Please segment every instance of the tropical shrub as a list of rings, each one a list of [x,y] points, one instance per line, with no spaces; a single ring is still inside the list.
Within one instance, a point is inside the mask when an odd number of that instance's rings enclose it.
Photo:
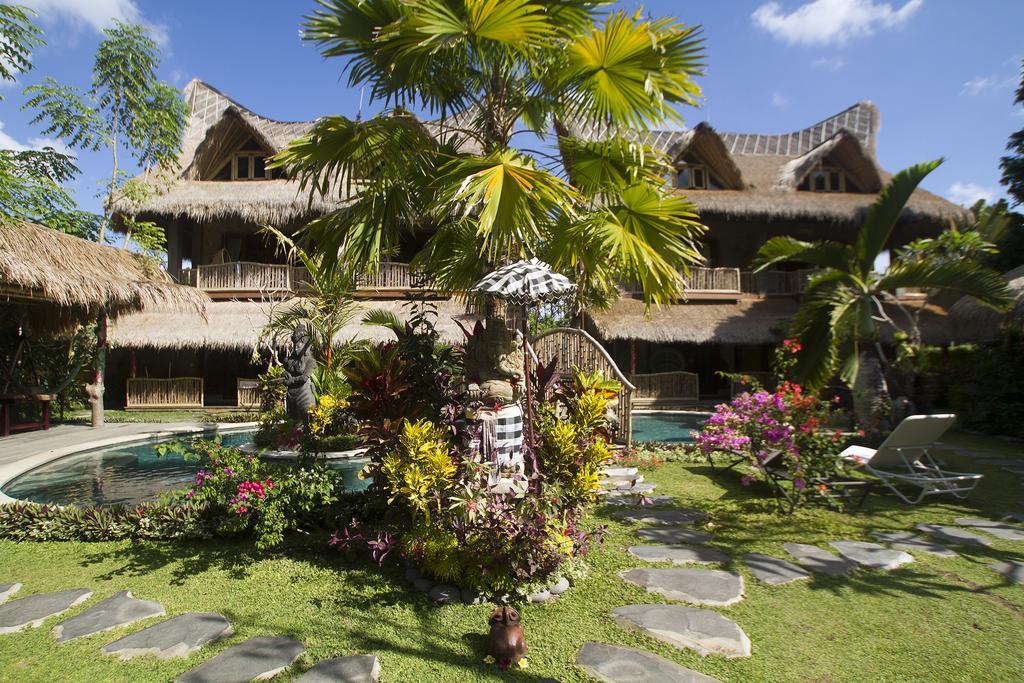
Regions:
[[[166,502],[151,503],[135,506],[113,506],[91,507],[43,505],[27,502],[17,502],[0,506],[0,538],[15,541],[84,541],[95,542],[127,540],[187,539],[209,537],[213,533],[208,506],[201,502],[170,503]]]

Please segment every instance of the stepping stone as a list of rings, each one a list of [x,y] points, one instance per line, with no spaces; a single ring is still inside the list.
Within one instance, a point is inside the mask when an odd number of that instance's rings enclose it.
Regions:
[[[908,553],[900,550],[892,550],[875,543],[847,540],[839,540],[837,541],[830,541],[830,545],[834,548],[844,557],[862,566],[873,569],[890,570],[914,562],[914,558]]]
[[[799,566],[783,559],[759,553],[749,553],[743,556],[743,560],[755,577],[761,581],[773,585],[783,585],[795,581],[809,578],[810,574]]]
[[[978,518],[966,517],[962,517],[954,520],[956,524],[979,529],[1004,540],[1010,540],[1017,541],[1024,540],[1024,530],[1019,527],[1001,522]]]
[[[601,478],[600,482],[602,485],[613,486],[623,484],[631,485],[636,483],[640,483],[644,481],[644,476],[637,473],[632,474],[618,475],[606,475]]]
[[[175,683],[248,683],[255,679],[263,680],[270,679],[293,663],[304,651],[304,645],[295,639],[286,637],[254,637],[223,651],[211,659],[188,671],[177,679]]]
[[[671,562],[675,564],[687,564],[691,563],[706,564],[724,563],[729,561],[729,556],[719,551],[704,547],[694,547],[674,545],[639,545],[628,548],[628,552],[639,559],[650,562]]]
[[[674,496],[648,496],[642,493],[622,492],[609,492],[603,501],[605,505],[614,506],[663,506],[672,505],[675,501]]]
[[[682,544],[696,544],[701,545],[711,540],[712,535],[701,531],[678,527],[673,528],[669,527],[661,527],[657,528],[642,528],[636,531],[638,536],[645,540],[666,543],[675,545]]]
[[[1020,584],[1024,584],[1024,563],[1016,562],[1001,562],[991,564],[988,566],[1012,581]]]
[[[0,584],[0,604],[4,603],[9,598],[20,590],[23,585],[20,583],[12,583],[8,584]]]
[[[321,661],[304,674],[296,679],[297,682],[310,683],[377,683],[380,672],[380,663],[374,655],[354,655]]]
[[[692,649],[701,655],[718,654],[731,658],[748,657],[751,653],[751,643],[744,631],[733,621],[712,610],[674,605],[629,605],[612,610],[612,616],[620,626],[629,629],[638,629],[658,639],[680,648]]]
[[[430,599],[439,604],[452,604],[461,601],[461,592],[459,588],[451,585],[445,585],[441,584],[433,587],[429,592]]]
[[[727,606],[739,602],[743,598],[744,586],[742,577],[735,573],[719,570],[689,569],[636,568],[619,573],[620,577],[629,582],[670,599],[683,601],[698,605],[719,606]]]
[[[101,650],[104,654],[117,655],[124,661],[141,655],[152,655],[160,659],[166,659],[187,656],[220,637],[232,634],[233,630],[227,619],[220,614],[209,612],[195,612],[180,615],[154,625],[103,646]]]
[[[609,477],[625,477],[636,476],[638,473],[638,468],[634,467],[606,467],[601,470],[602,474]]]
[[[558,581],[551,585],[547,590],[553,595],[561,595],[570,589],[570,583],[566,577],[559,577]]]
[[[796,559],[798,564],[814,572],[832,576],[845,576],[855,567],[854,563],[844,558],[835,555],[823,549],[813,545],[789,542],[783,545],[784,549]]]
[[[614,487],[603,489],[606,496],[617,496],[635,494],[649,493],[655,490],[656,485],[651,483],[639,483],[630,485],[625,484]]]
[[[35,595],[9,602],[0,607],[0,634],[13,633],[28,628],[39,627],[47,618],[58,615],[87,600],[91,597],[93,591],[83,588]]]
[[[715,679],[679,665],[654,654],[636,649],[591,642],[587,642],[578,650],[575,663],[591,676],[607,683],[721,683]]]
[[[917,524],[916,528],[929,534],[937,539],[962,545],[973,546],[982,546],[987,547],[991,545],[991,541],[984,537],[961,528],[931,524]]]
[[[135,599],[130,591],[123,591],[91,607],[85,611],[55,626],[52,632],[59,643],[126,625],[148,618],[165,615],[165,610],[159,602]]]
[[[871,536],[880,541],[890,543],[893,547],[914,552],[922,552],[945,558],[958,557],[957,553],[922,536],[916,535],[911,532],[871,532]]]
[[[613,517],[624,521],[643,524],[668,526],[677,525],[686,525],[701,521],[706,517],[705,513],[697,510],[675,508],[666,510],[626,510],[613,513]]]

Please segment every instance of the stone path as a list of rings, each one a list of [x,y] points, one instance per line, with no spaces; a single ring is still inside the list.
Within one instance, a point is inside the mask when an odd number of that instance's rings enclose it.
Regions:
[[[789,542],[784,544],[784,549],[795,558],[798,564],[813,572],[833,576],[845,576],[855,567],[854,563],[845,558],[837,556],[823,549],[813,545]]]
[[[743,578],[738,574],[720,570],[685,569],[636,568],[620,572],[620,577],[629,582],[644,588],[649,592],[660,594],[667,598],[699,605],[716,606],[727,606],[738,602],[743,598],[744,586]]]
[[[900,532],[871,532],[871,536],[878,540],[889,544],[896,548],[909,551],[917,551],[947,558],[959,556],[956,552],[912,532]]]
[[[650,496],[643,493],[623,492],[612,492],[604,498],[604,504],[612,506],[658,506],[671,505],[675,499],[671,496]]]
[[[1024,540],[1024,530],[1019,527],[1002,522],[970,517],[962,517],[954,520],[956,524],[969,527],[980,530],[1004,540],[1019,541]]]
[[[188,656],[205,645],[225,636],[231,635],[233,630],[227,619],[220,614],[209,612],[194,612],[180,615],[144,629],[106,645],[100,649],[104,654],[115,655],[125,660],[142,655],[149,655],[164,659]]]
[[[624,521],[652,525],[663,525],[667,526],[678,525],[686,525],[701,521],[706,517],[706,513],[696,510],[676,508],[664,510],[625,510],[613,512],[613,517]]]
[[[88,589],[82,588],[35,595],[11,601],[0,606],[0,634],[13,633],[28,628],[40,627],[47,618],[60,614],[89,599],[93,592]]]
[[[20,583],[12,583],[8,584],[0,584],[0,604],[5,602],[13,595],[19,591],[22,586]]]
[[[711,540],[712,535],[701,531],[679,527],[656,527],[654,528],[640,528],[636,533],[639,537],[645,540],[675,545],[686,544],[693,544],[702,545]]]
[[[909,553],[899,550],[892,550],[875,543],[847,540],[830,541],[831,546],[837,550],[842,556],[862,566],[873,569],[890,570],[913,562],[914,558]]]
[[[675,564],[717,564],[729,562],[729,556],[719,551],[700,546],[664,545],[658,545],[639,545],[631,547],[627,551],[632,555],[647,562],[671,562]]]
[[[297,678],[296,682],[309,683],[377,683],[380,672],[380,665],[376,657],[371,655],[356,655],[320,661],[304,674]]]
[[[991,545],[991,540],[972,532],[956,527],[947,526],[932,524],[917,524],[916,528],[929,534],[937,539],[962,545],[973,546],[982,546],[987,547]]]
[[[716,679],[678,665],[652,653],[635,649],[598,643],[588,642],[581,647],[576,656],[576,662],[584,671],[600,680],[610,683],[719,683]]]
[[[159,602],[135,599],[130,591],[123,591],[91,607],[85,611],[58,624],[53,630],[53,634],[59,643],[127,625],[144,619],[165,615],[165,610]]]
[[[695,650],[699,655],[718,654],[729,658],[748,657],[751,653],[751,643],[744,631],[733,621],[712,610],[674,605],[628,605],[612,610],[612,616],[623,628],[640,630],[658,639],[680,648]]]
[[[305,650],[304,644],[294,639],[286,637],[254,637],[227,649],[179,677],[176,683],[248,683],[255,679],[263,680],[271,678],[292,664]]]
[[[810,574],[799,566],[785,560],[771,556],[758,553],[749,553],[743,556],[743,560],[755,577],[762,581],[771,585],[782,585],[796,581],[810,578]]]
[[[1016,562],[1000,562],[988,565],[988,566],[1008,579],[1019,584],[1024,584],[1024,563]]]

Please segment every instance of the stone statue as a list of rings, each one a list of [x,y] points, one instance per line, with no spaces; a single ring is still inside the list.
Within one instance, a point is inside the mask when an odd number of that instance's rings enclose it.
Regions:
[[[488,318],[485,325],[477,322],[472,335],[466,344],[465,359],[465,373],[467,384],[471,392],[477,391],[481,394],[506,403],[513,402],[524,387],[524,360],[521,336],[508,329],[502,319]]]
[[[286,410],[290,419],[301,422],[305,421],[309,411],[315,403],[312,385],[310,378],[316,367],[316,363],[312,355],[310,335],[305,324],[301,322],[292,333],[292,349],[283,364],[284,374],[284,383],[287,389],[286,400]]]

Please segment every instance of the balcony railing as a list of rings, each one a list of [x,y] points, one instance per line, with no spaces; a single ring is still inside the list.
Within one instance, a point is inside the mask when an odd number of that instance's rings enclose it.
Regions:
[[[684,288],[688,298],[700,298],[700,294],[727,295],[739,295],[741,282],[740,272],[739,268],[714,268],[694,267],[689,269],[689,273],[685,278],[686,284]],[[641,292],[642,288],[639,282],[634,281],[622,283],[622,289],[627,292],[635,294]]]
[[[764,296],[784,295],[797,296],[805,291],[808,278],[814,273],[815,269],[804,269],[795,271],[765,271],[758,273],[745,271],[741,273],[741,288],[743,293]]]
[[[285,264],[269,264],[249,262],[230,262],[222,264],[203,265],[182,269],[179,276],[179,282],[213,293],[298,293],[310,290],[308,270],[303,266],[293,266]],[[416,279],[408,264],[395,262],[382,262],[376,272],[363,274],[357,281],[357,290],[372,291],[403,291],[413,289]]]

